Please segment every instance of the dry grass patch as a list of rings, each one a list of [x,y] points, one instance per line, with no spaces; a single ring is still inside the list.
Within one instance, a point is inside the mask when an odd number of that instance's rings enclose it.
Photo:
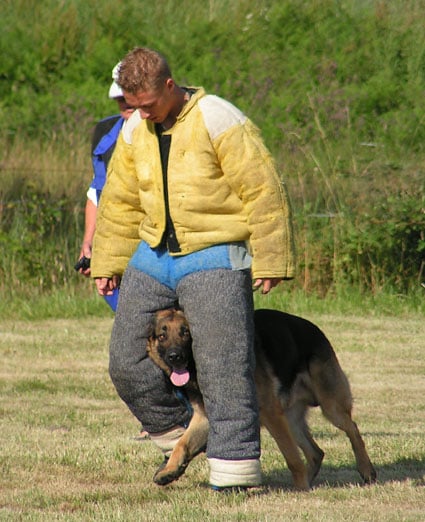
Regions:
[[[425,330],[423,317],[399,318],[359,318],[351,316],[316,315],[309,317],[322,327],[334,345],[344,369],[349,376],[355,399],[355,418],[365,439],[372,460],[378,470],[379,482],[371,487],[363,487],[354,466],[353,456],[347,437],[322,418],[320,412],[313,411],[310,418],[315,437],[326,453],[325,459],[314,490],[308,493],[293,492],[290,474],[271,437],[263,432],[263,456],[264,487],[246,494],[221,495],[208,490],[208,465],[203,456],[196,459],[181,479],[171,486],[161,488],[153,484],[152,477],[162,458],[152,443],[134,441],[140,427],[116,395],[107,373],[108,347],[111,319],[53,320],[26,322],[0,321],[1,442],[0,520],[133,521],[270,521],[293,520],[360,521],[417,521],[425,519],[424,472],[425,465],[424,362]]]

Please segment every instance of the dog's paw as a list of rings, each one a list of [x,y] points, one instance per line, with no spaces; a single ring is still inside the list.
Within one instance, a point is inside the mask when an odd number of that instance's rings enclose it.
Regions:
[[[368,475],[362,474],[362,477],[364,481],[364,484],[367,485],[373,484],[377,482],[377,474],[374,468],[372,466],[371,469]]]
[[[165,459],[164,461],[157,470],[153,478],[153,480],[157,485],[164,486],[178,479],[182,475],[183,475],[187,467],[187,464],[182,465],[174,469],[170,468],[168,459]]]

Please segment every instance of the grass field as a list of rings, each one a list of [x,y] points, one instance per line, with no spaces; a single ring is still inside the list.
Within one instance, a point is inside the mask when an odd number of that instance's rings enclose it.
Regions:
[[[269,435],[263,431],[263,463],[264,487],[256,491],[231,495],[216,494],[207,488],[208,470],[204,456],[198,457],[179,481],[163,489],[153,484],[152,477],[162,458],[150,441],[135,441],[139,426],[116,395],[107,373],[109,336],[112,318],[74,320],[0,321],[1,389],[1,429],[0,520],[65,521],[275,521],[290,520],[339,521],[417,521],[425,519],[425,326],[422,315],[373,317],[316,314],[308,316],[323,328],[336,348],[341,364],[349,377],[355,399],[354,414],[378,473],[378,484],[364,488],[354,467],[353,455],[346,436],[327,423],[318,411],[311,412],[310,422],[316,439],[326,453],[321,472],[311,493],[293,492],[287,467]]]

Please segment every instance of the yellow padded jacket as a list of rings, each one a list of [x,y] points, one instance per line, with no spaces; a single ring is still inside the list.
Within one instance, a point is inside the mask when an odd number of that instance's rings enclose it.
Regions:
[[[213,245],[246,240],[253,258],[252,271],[253,278],[292,278],[294,274],[294,247],[291,212],[286,189],[278,175],[272,158],[262,140],[258,129],[243,113],[230,103],[214,95],[207,95],[202,87],[198,89],[185,105],[172,128],[164,133],[171,135],[168,165],[169,209],[181,251],[177,255],[184,255]],[[119,138],[108,169],[107,180],[101,196],[98,210],[91,268],[92,277],[110,277],[115,274],[121,275],[141,239],[154,248],[160,245],[166,226],[166,216],[162,169],[157,135],[153,122],[141,119],[137,110],[126,123]]]

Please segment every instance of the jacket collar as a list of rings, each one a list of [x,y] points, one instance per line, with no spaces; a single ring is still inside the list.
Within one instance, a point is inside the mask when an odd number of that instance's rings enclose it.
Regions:
[[[187,89],[195,91],[188,101],[183,107],[176,119],[176,123],[184,120],[186,116],[198,102],[200,98],[204,97],[206,94],[204,87],[188,87]]]

